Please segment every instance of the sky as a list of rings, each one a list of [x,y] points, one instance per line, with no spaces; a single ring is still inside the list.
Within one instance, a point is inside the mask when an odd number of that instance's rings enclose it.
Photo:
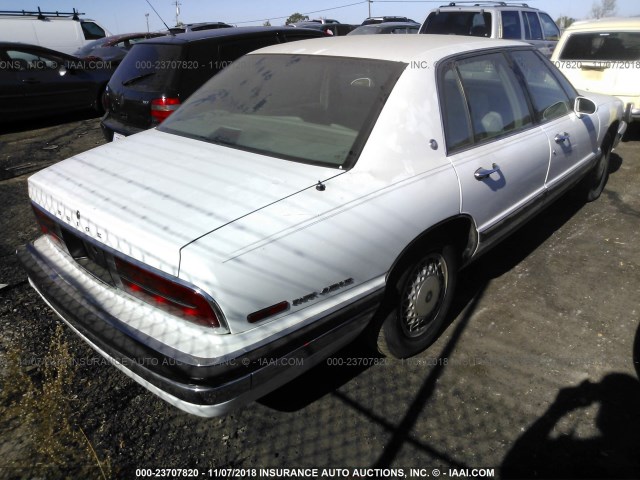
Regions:
[[[261,25],[268,19],[272,25],[283,25],[290,14],[298,12],[313,18],[323,17],[336,19],[343,23],[361,23],[369,14],[369,8],[372,16],[391,15],[405,16],[422,23],[430,10],[438,6],[448,4],[449,0],[400,1],[364,0],[280,0],[276,1],[262,0],[178,0],[180,12],[179,19],[185,23],[208,21],[221,21],[235,25]],[[113,34],[146,31],[148,18],[150,31],[165,30],[164,25],[145,0],[0,0],[0,10],[37,10],[38,5],[42,11],[71,11],[73,7],[85,14],[84,17],[94,19]],[[563,15],[583,20],[589,17],[592,5],[601,1],[589,0],[525,0],[528,5],[547,12],[554,20]],[[176,25],[176,11],[175,0],[149,0],[151,4],[169,26]],[[631,16],[640,15],[640,0],[617,0],[617,16]]]

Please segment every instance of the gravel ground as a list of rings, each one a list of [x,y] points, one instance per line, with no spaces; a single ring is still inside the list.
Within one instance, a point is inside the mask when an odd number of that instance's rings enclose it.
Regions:
[[[640,248],[638,244],[640,225],[640,129],[634,127],[613,158],[610,180],[601,199],[585,206],[566,197],[462,274],[455,309],[457,314],[441,338],[428,351],[409,361],[388,361],[374,357],[357,341],[318,367],[265,398],[223,418],[203,419],[185,414],[164,403],[109,365],[64,327],[57,346],[50,347],[60,322],[28,285],[14,255],[15,247],[37,237],[26,190],[27,173],[103,143],[97,118],[77,116],[33,125],[13,125],[0,136],[0,345],[2,384],[0,411],[0,478],[142,478],[136,468],[197,468],[200,477],[223,478],[219,468],[247,469],[247,478],[258,478],[261,468],[317,468],[348,469],[349,478],[365,473],[380,477],[414,477],[459,476],[488,473],[505,478],[640,477],[640,417],[640,386],[634,366],[634,340],[639,326]],[[46,358],[72,359],[62,367],[48,370]]]

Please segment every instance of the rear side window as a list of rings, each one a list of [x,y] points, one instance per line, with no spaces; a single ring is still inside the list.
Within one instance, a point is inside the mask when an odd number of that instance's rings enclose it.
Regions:
[[[519,11],[502,11],[501,13],[503,34],[502,37],[504,39],[515,39],[520,40],[522,39],[521,24],[520,15]]]
[[[532,121],[525,93],[514,71],[503,54],[495,53],[459,60],[446,65],[441,82],[440,96],[443,107],[443,113],[448,153],[472,144],[483,143],[491,139],[499,137],[532,125]]]
[[[552,73],[547,64],[535,52],[527,51],[518,51],[511,54],[522,73],[532,100],[537,121],[546,122],[565,115],[572,111],[572,99],[570,98],[560,82]]]
[[[189,66],[182,58],[182,47],[175,45],[169,45],[141,43],[133,46],[111,78],[110,84],[120,86],[139,91],[156,92],[165,89],[170,85],[177,74]]]
[[[88,40],[94,40],[103,38],[107,35],[104,30],[94,22],[82,21],[81,25],[85,39]]]
[[[591,33],[574,33],[570,35],[559,57],[562,60],[591,60],[596,61],[605,60],[612,61],[635,60],[640,59],[640,32],[595,32]]]
[[[541,21],[545,39],[550,40],[556,41],[560,38],[560,33],[558,28],[554,21],[546,13],[539,12],[540,19]]]
[[[420,33],[427,34],[450,34],[472,36],[491,36],[492,23],[491,14],[487,12],[445,12],[441,11],[440,13],[434,12],[430,13]]]
[[[280,43],[278,38],[274,35],[259,37],[249,39],[237,40],[223,43],[219,49],[219,60],[222,62],[233,62],[244,55],[260,48]]]
[[[523,12],[524,19],[525,33],[525,38],[528,40],[543,40],[542,29],[538,16],[536,12]]]
[[[441,96],[445,137],[448,151],[454,151],[465,147],[473,143],[473,134],[470,124],[463,90],[456,70],[452,64],[445,70],[441,84]]]

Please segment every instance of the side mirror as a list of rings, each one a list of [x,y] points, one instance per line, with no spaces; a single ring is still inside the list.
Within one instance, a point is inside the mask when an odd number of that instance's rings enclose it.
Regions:
[[[577,115],[579,117],[586,114],[588,115],[593,114],[597,111],[597,105],[591,100],[585,97],[579,96],[575,98],[574,107],[574,111]]]

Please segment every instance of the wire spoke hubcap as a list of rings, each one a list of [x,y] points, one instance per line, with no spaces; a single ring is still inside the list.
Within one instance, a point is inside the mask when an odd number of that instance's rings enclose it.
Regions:
[[[448,277],[446,263],[440,254],[432,254],[426,258],[413,271],[408,284],[402,296],[401,313],[401,325],[405,334],[411,337],[421,336],[430,326],[439,313],[446,290]]]

